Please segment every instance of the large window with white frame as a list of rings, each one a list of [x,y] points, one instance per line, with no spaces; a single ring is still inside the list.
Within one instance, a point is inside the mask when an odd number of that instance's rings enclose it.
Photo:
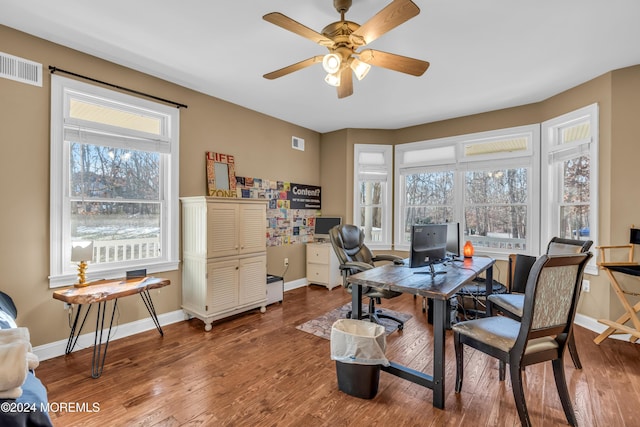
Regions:
[[[354,205],[353,222],[364,231],[365,242],[371,249],[391,249],[391,233],[392,225],[390,204],[391,200],[390,191],[392,187],[392,145],[365,144],[354,144],[354,169],[355,173],[354,186]]]
[[[410,245],[409,238],[412,224],[427,223],[458,222],[462,224],[463,239],[472,241],[477,252],[498,256],[509,253],[535,253],[539,248],[538,233],[539,215],[534,201],[539,198],[539,191],[537,170],[538,152],[535,146],[539,140],[539,125],[527,126],[406,144],[396,146],[395,248],[406,251]]]
[[[598,202],[597,198],[598,142],[598,104],[593,104],[542,123],[542,156],[543,162],[542,187],[548,195],[542,202],[543,218],[543,235],[547,240],[554,236],[573,239],[597,241],[597,211]],[[598,274],[594,259],[592,259],[586,271],[592,274]]]
[[[178,269],[178,202],[179,110],[175,108],[62,77],[53,75],[51,94],[51,249],[50,287],[67,285],[75,281],[76,266],[71,262],[71,247],[75,241],[93,241],[94,255],[88,271],[88,279],[122,277],[127,269],[146,268],[149,273]]]

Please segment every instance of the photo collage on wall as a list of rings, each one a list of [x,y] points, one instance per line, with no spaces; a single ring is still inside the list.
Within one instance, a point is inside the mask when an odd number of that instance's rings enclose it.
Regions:
[[[286,182],[269,180],[251,177],[236,177],[236,191],[238,196],[244,198],[267,199],[269,202],[267,208],[267,227],[266,232],[267,246],[276,246],[312,242],[315,224],[315,218],[320,212],[320,187],[297,184]]]

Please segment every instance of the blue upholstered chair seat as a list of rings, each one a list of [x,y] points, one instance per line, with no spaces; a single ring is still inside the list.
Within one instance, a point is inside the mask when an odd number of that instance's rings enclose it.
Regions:
[[[461,322],[452,326],[454,331],[472,338],[478,341],[508,353],[514,346],[521,326],[520,322],[514,320],[506,317],[488,317],[466,322]],[[524,354],[529,355],[537,352],[546,351],[559,348],[557,341],[551,337],[543,337],[529,340]]]
[[[503,310],[505,310],[511,313],[519,318],[521,318],[523,314],[524,300],[524,294],[504,293],[506,294],[493,294],[488,297],[489,301],[493,304],[499,307]]]

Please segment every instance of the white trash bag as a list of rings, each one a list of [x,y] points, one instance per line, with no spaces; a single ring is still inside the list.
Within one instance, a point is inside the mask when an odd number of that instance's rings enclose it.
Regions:
[[[385,357],[386,343],[385,327],[381,325],[367,321],[352,319],[339,319],[332,325],[331,336],[331,359],[344,363],[368,365],[378,365],[389,366],[389,360]]]

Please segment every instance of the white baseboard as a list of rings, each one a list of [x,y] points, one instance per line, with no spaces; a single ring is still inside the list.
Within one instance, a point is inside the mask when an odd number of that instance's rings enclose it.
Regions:
[[[284,285],[284,290],[287,291],[307,286],[308,283],[305,277],[301,279],[298,279],[293,281],[285,282]]]
[[[112,341],[156,328],[152,318],[147,318],[120,325],[114,325],[111,334],[110,342]],[[60,356],[65,354],[68,339],[62,340],[34,347],[33,351],[41,361]],[[179,322],[185,320],[184,313],[181,309],[171,312],[158,315],[158,319],[161,326]],[[74,351],[92,347],[94,342],[95,334],[93,331],[79,336]],[[102,341],[106,340],[106,330]]]

